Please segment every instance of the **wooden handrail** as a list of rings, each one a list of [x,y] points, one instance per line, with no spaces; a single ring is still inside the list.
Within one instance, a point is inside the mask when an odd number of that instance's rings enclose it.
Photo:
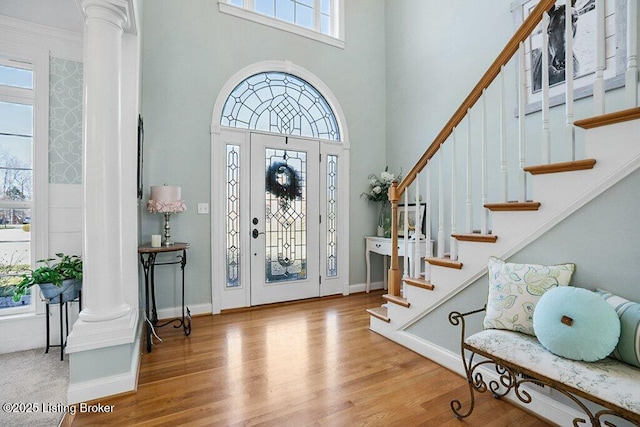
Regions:
[[[541,0],[518,29],[479,81],[418,161],[400,183],[394,182],[388,194],[392,209],[391,215],[392,243],[391,263],[388,274],[388,294],[399,297],[401,276],[398,266],[398,237],[397,228],[398,202],[405,191],[416,179],[418,175],[423,169],[463,119],[469,110],[480,98],[483,92],[495,79],[499,74],[503,66],[507,64],[519,48],[520,43],[525,41],[531,34],[542,18],[544,13],[549,11],[555,4],[556,0]]]
[[[507,64],[517,51],[520,43],[525,41],[531,34],[542,18],[544,12],[548,12],[554,5],[557,0],[541,0],[531,13],[515,33],[476,85],[450,119],[418,161],[399,184],[397,190],[397,197],[402,196],[404,192],[415,180],[417,176],[439,149],[440,145],[443,144],[452,132],[454,128],[458,126],[469,110],[480,98],[484,89],[488,87],[499,74],[502,66]]]

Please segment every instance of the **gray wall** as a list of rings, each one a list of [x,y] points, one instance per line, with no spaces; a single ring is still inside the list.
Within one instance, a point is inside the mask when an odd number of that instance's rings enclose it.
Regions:
[[[513,1],[507,0],[495,0],[489,8],[485,3],[468,0],[452,0],[445,3],[416,0],[387,1],[385,12],[387,35],[387,158],[392,169],[408,171],[437,135],[515,32],[514,15],[511,10]],[[515,116],[517,106],[516,77],[516,62],[512,61],[506,68],[505,83],[507,122],[507,154],[509,165],[509,201],[518,199],[518,123]],[[487,90],[488,122],[488,202],[501,202],[500,141],[498,122],[499,105],[497,84]],[[566,137],[564,104],[550,110],[551,144],[551,162],[571,160],[571,146]],[[466,222],[464,205],[466,194],[466,120],[458,128],[457,168],[458,188],[457,232],[463,232],[462,227]],[[526,165],[541,164],[541,120],[539,112],[526,116]],[[473,173],[474,229],[480,228],[481,184],[480,167],[476,165]],[[481,154],[480,111],[472,108],[472,156],[477,159]],[[622,89],[608,91],[606,108],[609,113],[624,108]],[[593,116],[592,98],[588,97],[575,102],[575,119]],[[450,212],[451,185],[448,179],[444,186],[444,204],[445,216]],[[438,186],[434,178],[430,211],[436,216],[438,211]],[[584,134],[577,131],[577,159],[584,155]],[[445,169],[451,161],[451,145],[449,140],[444,149]],[[450,234],[450,218],[445,221],[445,235]],[[432,226],[432,236],[436,235],[437,229]]]
[[[242,19],[219,13],[216,1],[206,0],[174,1],[145,1],[143,49],[143,112],[145,132],[144,202],[148,199],[149,186],[167,184],[180,185],[189,211],[171,217],[171,233],[174,240],[191,242],[192,248],[189,253],[187,302],[193,305],[211,302],[211,288],[210,215],[196,215],[197,202],[217,203],[210,200],[210,131],[212,108],[221,88],[231,76],[248,65],[265,60],[289,60],[318,76],[336,96],[345,114],[350,134],[351,151],[350,238],[351,273],[350,283],[364,283],[365,275],[363,237],[375,233],[376,208],[360,198],[360,193],[367,190],[367,175],[384,170],[386,141],[385,120],[385,65],[384,0],[349,0],[346,4],[346,49],[341,49]],[[161,217],[144,212],[142,218],[142,240],[161,231]],[[170,307],[178,305],[173,292],[168,292],[173,286],[162,286],[163,275],[158,274],[158,307]]]
[[[210,215],[196,215],[197,202],[216,202],[210,200],[210,136],[211,112],[222,85],[234,74],[245,66],[264,60],[288,60],[309,70],[321,79],[336,96],[345,114],[350,133],[351,151],[350,284],[364,283],[365,276],[363,236],[374,234],[377,206],[366,202],[359,194],[368,189],[366,177],[372,173],[380,173],[388,163],[392,172],[407,171],[448,119],[512,35],[514,26],[510,0],[495,0],[490,7],[472,0],[452,0],[445,3],[420,0],[349,0],[346,4],[346,49],[340,49],[218,12],[216,1],[191,0],[186,8],[180,1],[145,1],[143,64],[143,114],[145,122],[145,202],[151,185],[168,184],[181,185],[189,211],[172,217],[172,238],[192,243],[187,270],[187,302],[193,305],[211,302]],[[142,240],[161,231],[162,217],[142,212]],[[177,306],[173,285],[163,286],[162,281],[172,280],[159,274],[159,307]],[[509,112],[515,107],[515,83],[508,73],[506,86]],[[565,160],[566,145],[554,140],[553,161]],[[527,135],[534,135],[540,126],[535,114],[527,117]],[[528,148],[528,164],[536,164],[541,150],[532,143]],[[562,107],[552,109],[552,128],[562,127]],[[611,91],[607,111],[619,108],[620,91]],[[576,104],[577,111],[584,116],[591,106],[589,98]],[[464,209],[458,209],[458,224],[464,224]],[[516,123],[515,119],[509,123],[509,134],[514,136]],[[496,146],[490,145],[491,158],[499,158]],[[509,148],[509,158],[516,158],[517,150]],[[381,268],[375,266],[374,279],[379,279]],[[489,181],[495,182],[500,178],[492,172]],[[510,188],[511,198],[515,196],[513,184]],[[444,202],[449,206],[448,191]]]

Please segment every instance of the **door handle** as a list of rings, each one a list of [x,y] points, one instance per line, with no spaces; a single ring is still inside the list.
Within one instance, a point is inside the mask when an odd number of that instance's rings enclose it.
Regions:
[[[265,234],[265,232],[260,232],[256,229],[253,229],[252,233],[252,237],[255,239],[261,234]]]

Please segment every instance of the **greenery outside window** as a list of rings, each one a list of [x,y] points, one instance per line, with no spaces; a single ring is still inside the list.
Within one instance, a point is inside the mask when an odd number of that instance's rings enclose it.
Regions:
[[[31,294],[26,295],[17,303],[13,302],[13,285],[20,280],[19,275],[31,267],[33,263],[31,237],[31,222],[34,197],[33,165],[34,141],[34,106],[35,102],[34,75],[32,64],[0,56],[0,315],[24,313],[35,309],[34,301]]]
[[[339,47],[344,48],[344,0],[218,0],[220,11],[232,15],[290,32]]]

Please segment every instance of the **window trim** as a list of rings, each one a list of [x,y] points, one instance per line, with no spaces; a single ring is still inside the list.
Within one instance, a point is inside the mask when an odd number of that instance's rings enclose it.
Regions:
[[[230,4],[225,0],[218,0],[219,11],[223,13],[285,31],[343,49],[346,47],[345,39],[344,0],[335,0],[335,6],[333,11],[335,16],[332,22],[332,32],[335,36],[324,34],[318,31],[299,26],[273,17],[256,12],[245,7],[241,7]]]
[[[30,63],[34,74],[33,89],[16,88],[3,86],[2,97],[4,101],[23,103],[27,101],[34,107],[33,126],[33,199],[28,203],[32,211],[30,248],[31,252],[31,265],[33,269],[36,260],[45,258],[48,254],[48,223],[47,218],[48,196],[48,177],[49,173],[48,162],[49,132],[49,51],[45,49],[40,49],[0,42],[0,51],[3,57]],[[45,305],[37,296],[39,291],[35,287],[32,293],[32,304],[27,308],[10,308],[6,312],[0,311],[0,319],[12,319],[26,315],[43,314],[45,310]]]

